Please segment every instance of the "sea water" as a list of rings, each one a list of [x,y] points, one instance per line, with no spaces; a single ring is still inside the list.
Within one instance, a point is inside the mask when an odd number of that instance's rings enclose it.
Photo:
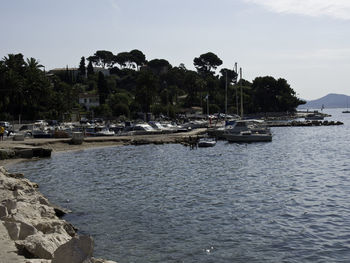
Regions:
[[[273,141],[269,143],[236,144],[219,141],[215,147],[193,149],[176,144],[113,147],[54,154],[52,158],[17,164],[9,170],[24,173],[30,180],[39,183],[41,192],[53,202],[73,211],[64,218],[80,229],[79,233],[92,235],[95,241],[95,256],[122,262],[350,262],[350,161],[350,114],[342,114],[341,109],[323,110],[333,115],[330,119],[344,121],[343,126],[302,127],[290,127],[272,128]]]

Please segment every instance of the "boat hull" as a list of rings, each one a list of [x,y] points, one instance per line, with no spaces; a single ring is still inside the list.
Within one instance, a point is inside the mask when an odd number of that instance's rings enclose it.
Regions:
[[[228,142],[267,142],[271,142],[272,140],[272,135],[266,134],[254,134],[250,135],[238,134],[227,134],[226,133],[225,138]]]
[[[198,142],[198,147],[212,147],[216,145],[216,142],[214,141],[212,142]]]

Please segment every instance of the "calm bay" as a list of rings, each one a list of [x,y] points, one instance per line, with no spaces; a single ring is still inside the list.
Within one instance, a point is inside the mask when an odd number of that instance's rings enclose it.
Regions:
[[[212,148],[191,149],[178,144],[130,146],[101,148],[54,154],[52,158],[20,163],[10,168],[10,172],[22,172],[31,180],[39,184],[41,192],[53,202],[74,211],[64,218],[77,227],[80,233],[92,235],[95,240],[95,256],[107,258],[121,263],[126,262],[348,262],[350,254],[350,164],[347,159],[350,155],[350,114],[341,114],[342,109],[323,110],[333,116],[328,120],[338,120],[345,123],[341,126],[303,127],[272,127],[273,141],[268,143],[237,144],[220,141]]]

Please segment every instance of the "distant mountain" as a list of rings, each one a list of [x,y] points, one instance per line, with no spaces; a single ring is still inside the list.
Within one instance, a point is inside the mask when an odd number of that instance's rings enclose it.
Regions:
[[[300,109],[321,109],[323,104],[324,109],[325,108],[347,108],[347,104],[348,102],[350,107],[350,96],[349,96],[342,94],[335,94],[331,93],[319,99],[307,101],[307,103],[298,107]]]

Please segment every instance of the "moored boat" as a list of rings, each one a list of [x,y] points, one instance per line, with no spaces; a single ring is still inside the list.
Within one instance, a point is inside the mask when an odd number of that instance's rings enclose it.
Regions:
[[[201,138],[198,142],[198,147],[212,147],[216,145],[216,140],[213,138]]]
[[[225,139],[229,142],[247,142],[245,143],[254,142],[271,142],[272,140],[272,134],[270,133],[255,133],[250,130],[246,131],[243,131],[239,133],[228,133],[224,134]]]

